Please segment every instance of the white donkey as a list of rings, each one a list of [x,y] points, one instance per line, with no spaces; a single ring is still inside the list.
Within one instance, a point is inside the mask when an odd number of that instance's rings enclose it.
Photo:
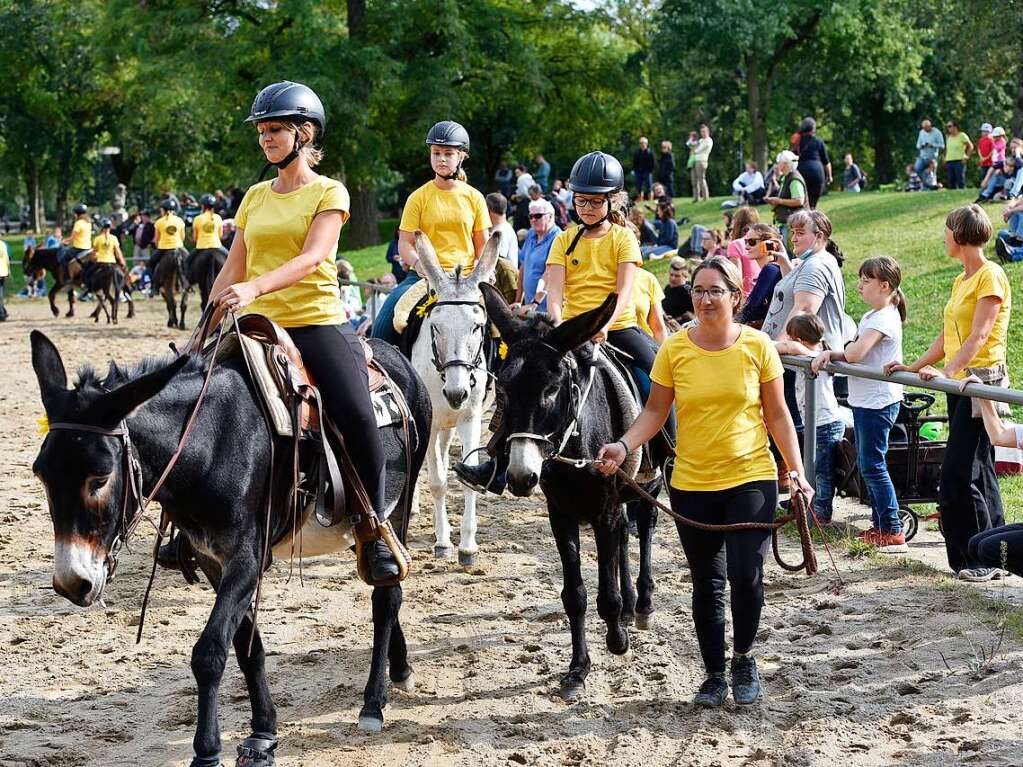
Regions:
[[[498,257],[500,233],[495,233],[488,241],[472,273],[463,277],[460,266],[452,273],[443,271],[428,236],[416,231],[415,242],[421,270],[438,300],[430,305],[412,351],[412,365],[425,383],[434,407],[429,449],[426,458],[430,488],[434,503],[435,557],[449,559],[454,554],[446,506],[449,448],[454,431],[458,432],[463,460],[478,463],[476,450],[480,443],[488,375],[484,351],[488,324],[479,284],[491,278]],[[475,564],[477,552],[476,492],[465,487],[458,556],[462,566]]]

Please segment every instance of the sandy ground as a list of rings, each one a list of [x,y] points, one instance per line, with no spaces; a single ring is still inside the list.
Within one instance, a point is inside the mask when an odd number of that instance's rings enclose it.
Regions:
[[[394,692],[383,734],[367,735],[355,730],[371,638],[368,592],[355,578],[352,560],[306,560],[304,586],[279,563],[267,579],[261,621],[280,724],[279,765],[717,765],[1023,765],[1020,719],[1023,702],[1020,646],[1007,637],[989,664],[977,661],[998,639],[981,621],[973,592],[913,567],[885,567],[840,556],[847,587],[836,596],[832,578],[785,574],[771,562],[758,652],[767,696],[759,706],[698,711],[688,701],[703,676],[689,614],[690,584],[674,529],[663,521],[656,539],[657,619],[651,632],[633,632],[633,653],[625,662],[614,662],[603,647],[601,623],[595,613],[596,574],[592,540],[586,541],[585,575],[591,593],[588,626],[594,667],[585,700],[570,706],[557,697],[557,680],[569,662],[569,637],[560,602],[560,568],[541,501],[483,500],[480,527],[481,565],[467,570],[431,559],[430,499],[422,492],[422,512],[411,528],[416,571],[406,584],[403,619],[420,685],[415,693]],[[158,578],[142,645],[133,642],[148,565],[149,537],[136,542],[107,594],[105,607],[79,610],[51,590],[52,533],[41,488],[29,471],[41,439],[35,430],[41,407],[29,359],[28,332],[38,326],[52,336],[69,364],[138,358],[184,336],[163,327],[163,311],[155,301],[143,305],[141,317],[112,329],[81,318],[52,320],[39,301],[11,305],[12,320],[0,325],[0,407],[6,427],[0,443],[6,473],[0,491],[0,765],[188,765],[196,704],[188,655],[211,605],[212,592],[163,572]],[[240,674],[230,663],[221,694],[226,762],[247,730],[248,706]]]

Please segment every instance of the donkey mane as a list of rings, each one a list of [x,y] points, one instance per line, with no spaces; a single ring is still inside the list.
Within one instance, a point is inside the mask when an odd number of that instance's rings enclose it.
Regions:
[[[78,368],[74,391],[81,394],[102,394],[164,367],[176,359],[174,354],[148,356],[132,366],[124,366],[113,360],[109,362],[108,369],[104,377],[90,364],[83,364]],[[188,360],[181,372],[201,372],[205,366],[203,356],[190,352]]]

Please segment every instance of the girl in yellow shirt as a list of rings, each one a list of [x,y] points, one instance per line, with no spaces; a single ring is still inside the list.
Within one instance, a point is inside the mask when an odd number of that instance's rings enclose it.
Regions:
[[[335,259],[340,231],[349,214],[349,194],[340,182],[313,171],[322,156],[313,143],[324,133],[326,118],[321,101],[309,87],[285,80],[266,87],[257,95],[246,122],[255,123],[260,146],[270,166],[279,169],[276,178],[250,186],[235,217],[237,230],[227,260],[213,285],[211,301],[220,309],[261,313],[286,328],[319,388],[326,410],[352,448],[351,457],[380,519],[385,518],[384,491],[385,458],[368,389],[366,363],[361,344],[348,323],[340,296]],[[373,579],[379,581],[398,576],[398,568],[385,543],[363,547]]]
[[[92,242],[92,250],[96,264],[118,264],[127,275],[127,267],[117,238],[111,234],[112,224],[110,218],[103,218],[100,223],[101,231]]]
[[[467,184],[462,166],[468,155],[471,140],[464,127],[454,121],[442,121],[432,127],[426,137],[434,178],[414,191],[407,199],[399,226],[398,250],[401,261],[408,271],[404,280],[388,295],[373,324],[372,336],[397,345],[400,337],[394,326],[395,307],[404,294],[422,279],[416,270],[418,259],[414,243],[414,233],[420,229],[430,238],[442,267],[447,271],[460,264],[468,271],[480,254],[487,238],[487,230],[490,224],[484,197],[479,191]]]
[[[75,221],[73,225],[71,236],[61,241],[61,245],[64,249],[61,255],[61,261],[66,265],[73,259],[80,259],[89,253],[92,248],[92,224],[88,212],[88,206],[84,203],[79,203],[74,206]]]
[[[769,430],[800,487],[811,498],[813,491],[803,474],[797,436],[784,399],[781,359],[767,335],[735,321],[742,299],[742,274],[728,259],[714,256],[704,261],[694,272],[692,295],[698,323],[671,336],[660,348],[652,372],[652,391],[643,412],[619,441],[603,446],[598,454],[601,472],[611,475],[629,453],[652,438],[662,427],[674,402],[679,424],[685,424],[685,438],[678,441],[670,491],[671,507],[682,516],[713,524],[773,521],[777,504],[777,472],[768,444]],[[734,636],[731,672],[734,702],[750,705],[760,697],[759,677],[752,653],[763,602],[763,561],[771,534],[763,530],[722,533],[709,532],[679,525],[678,530],[693,580],[693,618],[707,676],[693,702],[715,708],[726,700],[724,586],[726,575],[731,588],[732,623]]]

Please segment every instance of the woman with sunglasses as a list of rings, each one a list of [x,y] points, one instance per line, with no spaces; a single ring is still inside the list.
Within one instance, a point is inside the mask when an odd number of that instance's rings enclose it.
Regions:
[[[776,286],[786,272],[791,270],[791,265],[782,242],[781,233],[774,227],[765,223],[757,223],[750,227],[743,241],[747,256],[755,261],[758,271],[753,287],[744,303],[739,322],[760,329],[767,314]]]

